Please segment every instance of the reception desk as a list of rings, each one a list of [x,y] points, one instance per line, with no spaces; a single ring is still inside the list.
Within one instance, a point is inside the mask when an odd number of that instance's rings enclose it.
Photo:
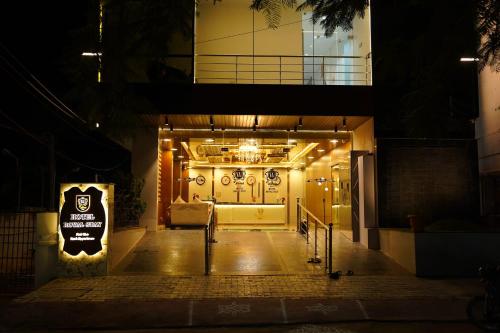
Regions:
[[[215,208],[217,214],[218,224],[282,224],[286,223],[286,205],[282,204],[250,204],[228,203],[216,203]]]

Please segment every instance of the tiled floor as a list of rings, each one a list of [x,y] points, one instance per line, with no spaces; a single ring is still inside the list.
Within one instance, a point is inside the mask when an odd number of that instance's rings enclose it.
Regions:
[[[307,259],[314,256],[314,248],[312,239],[307,246],[305,239],[296,232],[282,231],[220,231],[215,234],[217,242],[213,246],[211,258],[211,274],[218,275],[256,275],[321,274],[325,273],[324,262],[317,264],[307,263]],[[178,275],[202,275],[204,271],[204,239],[202,230],[163,230],[163,231],[147,233],[138,245],[124,260],[113,273],[119,275],[155,274]],[[343,271],[352,270],[357,275],[407,275],[410,274],[400,266],[379,252],[366,249],[358,243],[353,243],[339,233],[334,233],[333,242],[333,269]],[[323,260],[324,254],[324,234],[320,233],[319,240],[318,254]]]

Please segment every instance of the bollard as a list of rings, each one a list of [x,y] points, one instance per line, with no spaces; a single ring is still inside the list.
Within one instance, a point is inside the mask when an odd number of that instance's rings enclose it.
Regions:
[[[209,275],[209,226],[205,226],[205,275]]]
[[[297,200],[297,224],[296,231],[299,232],[300,232],[300,223],[301,213],[299,204],[300,202],[300,198],[295,199]]]
[[[328,247],[329,251],[328,262],[328,270],[329,274],[332,274],[332,241],[333,229],[333,225],[331,222],[329,225],[329,236]]]

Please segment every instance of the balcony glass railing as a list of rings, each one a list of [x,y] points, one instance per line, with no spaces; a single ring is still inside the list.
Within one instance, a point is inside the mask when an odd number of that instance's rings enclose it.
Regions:
[[[362,85],[366,86],[372,84],[371,73],[371,61],[369,56],[305,56],[273,55],[201,54],[195,56],[195,83],[232,84],[283,84],[306,85]]]

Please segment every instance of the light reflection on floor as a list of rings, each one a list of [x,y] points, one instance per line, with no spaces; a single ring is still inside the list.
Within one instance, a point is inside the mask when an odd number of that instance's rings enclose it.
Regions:
[[[324,263],[316,264],[307,263],[307,259],[314,256],[313,244],[306,245],[305,239],[297,233],[292,231],[250,231],[246,232],[220,231],[216,233],[217,243],[213,245],[213,250],[211,258],[211,273],[221,275],[274,275],[297,274],[321,274],[325,272]],[[165,230],[157,232],[149,232],[115,270],[113,274],[155,274],[178,275],[202,275],[204,271],[204,233],[199,230]],[[405,275],[409,273],[378,251],[369,250],[357,243],[353,243],[339,233],[334,233],[333,242],[333,262],[334,270],[352,270],[357,275]],[[324,255],[323,239],[320,236],[318,254],[322,259]]]

